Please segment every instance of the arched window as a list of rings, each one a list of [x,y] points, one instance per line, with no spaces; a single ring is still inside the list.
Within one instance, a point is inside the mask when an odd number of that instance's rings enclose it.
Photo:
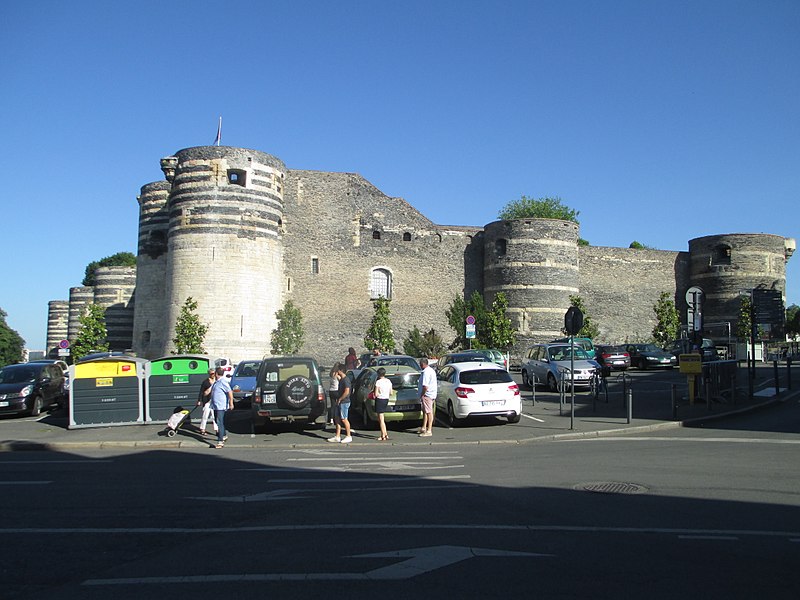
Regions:
[[[495,245],[495,250],[498,257],[506,255],[507,249],[507,241],[501,238],[496,240]]]
[[[409,232],[405,232],[403,235],[403,241],[411,241],[411,235]]]
[[[383,297],[387,299],[391,299],[392,278],[391,274],[388,270],[380,268],[376,268],[371,271],[370,284],[370,298],[374,300],[378,298]]]

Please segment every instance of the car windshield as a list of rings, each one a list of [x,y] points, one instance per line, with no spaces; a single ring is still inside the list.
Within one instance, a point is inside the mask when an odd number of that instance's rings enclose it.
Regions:
[[[375,357],[370,361],[369,366],[405,366],[419,370],[419,365],[414,358],[406,356],[394,356],[392,357]]]
[[[234,377],[255,377],[257,373],[260,363],[260,361],[244,361],[238,365],[234,373]]]
[[[548,356],[550,360],[557,361],[563,361],[570,360],[571,356],[570,345],[565,345],[563,346],[555,346],[548,348]],[[588,360],[588,354],[581,348],[576,346],[574,349],[574,360]]]
[[[34,370],[30,368],[21,368],[7,367],[0,370],[0,383],[7,383],[11,384],[16,383],[22,383],[36,380],[36,374]]]
[[[392,386],[395,391],[399,389],[417,389],[420,376],[420,373],[400,373],[402,374],[391,375],[387,375],[387,377],[392,384]]]
[[[486,384],[509,383],[514,382],[511,376],[507,371],[499,369],[479,369],[477,370],[464,371],[460,373],[459,380],[461,384],[468,384],[473,385]]]
[[[641,352],[642,351],[649,352],[659,352],[659,349],[653,344],[647,344],[640,347]]]

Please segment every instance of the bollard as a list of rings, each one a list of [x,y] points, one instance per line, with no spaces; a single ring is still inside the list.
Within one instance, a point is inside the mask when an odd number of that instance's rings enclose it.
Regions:
[[[676,384],[671,384],[671,392],[672,408],[673,420],[678,420],[678,411],[677,392],[677,388]]]
[[[774,359],[773,364],[774,369],[775,391],[775,396],[778,396],[780,391],[779,386],[779,378],[778,361]]]
[[[735,374],[731,376],[731,400],[733,405],[736,405],[737,395],[737,379]]]
[[[628,388],[626,396],[627,402],[627,424],[631,424],[632,420],[632,389]]]
[[[791,358],[787,358],[787,390],[792,390],[791,375],[791,364],[792,362]]]

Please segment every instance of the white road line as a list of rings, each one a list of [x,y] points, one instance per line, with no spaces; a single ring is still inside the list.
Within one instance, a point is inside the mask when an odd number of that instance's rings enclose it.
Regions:
[[[544,423],[546,421],[545,420],[523,413],[521,413],[521,416],[538,422]]]
[[[408,481],[408,477],[373,477],[368,473],[358,477],[352,477],[349,472],[346,477],[299,478],[273,479],[269,479],[267,483],[329,483],[358,482],[362,483],[366,481],[372,482],[393,481]],[[438,481],[460,479],[471,479],[471,475],[443,475],[441,476],[422,476],[421,479]],[[331,474],[337,475],[335,472]]]
[[[783,444],[796,445],[800,444],[800,440],[767,439],[765,438],[746,438],[702,437],[689,438],[679,437],[663,437],[623,436],[597,436],[599,437],[581,438],[573,440],[553,440],[556,442],[577,441],[585,442],[588,441],[657,441],[680,442],[703,442],[726,443],[752,443],[775,444]]]
[[[321,458],[292,458],[286,459],[286,462],[331,462],[344,460],[348,462],[371,461],[390,458],[393,460],[398,460],[407,462],[418,461],[431,462],[437,459],[463,459],[463,456],[441,456],[433,455],[429,456],[409,457],[405,458],[403,454],[393,454],[389,455],[361,456],[349,457]]]
[[[735,536],[729,536],[707,535],[678,535],[677,537],[680,539],[695,540],[722,540],[735,541],[740,539]]]

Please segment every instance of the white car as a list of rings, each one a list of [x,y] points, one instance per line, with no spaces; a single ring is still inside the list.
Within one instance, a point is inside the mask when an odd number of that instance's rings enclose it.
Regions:
[[[465,418],[475,416],[505,416],[510,424],[519,422],[522,410],[521,396],[519,387],[505,369],[494,362],[486,362],[474,362],[452,363],[444,366],[437,374],[437,387],[436,408],[446,412],[451,426],[456,426]]]

